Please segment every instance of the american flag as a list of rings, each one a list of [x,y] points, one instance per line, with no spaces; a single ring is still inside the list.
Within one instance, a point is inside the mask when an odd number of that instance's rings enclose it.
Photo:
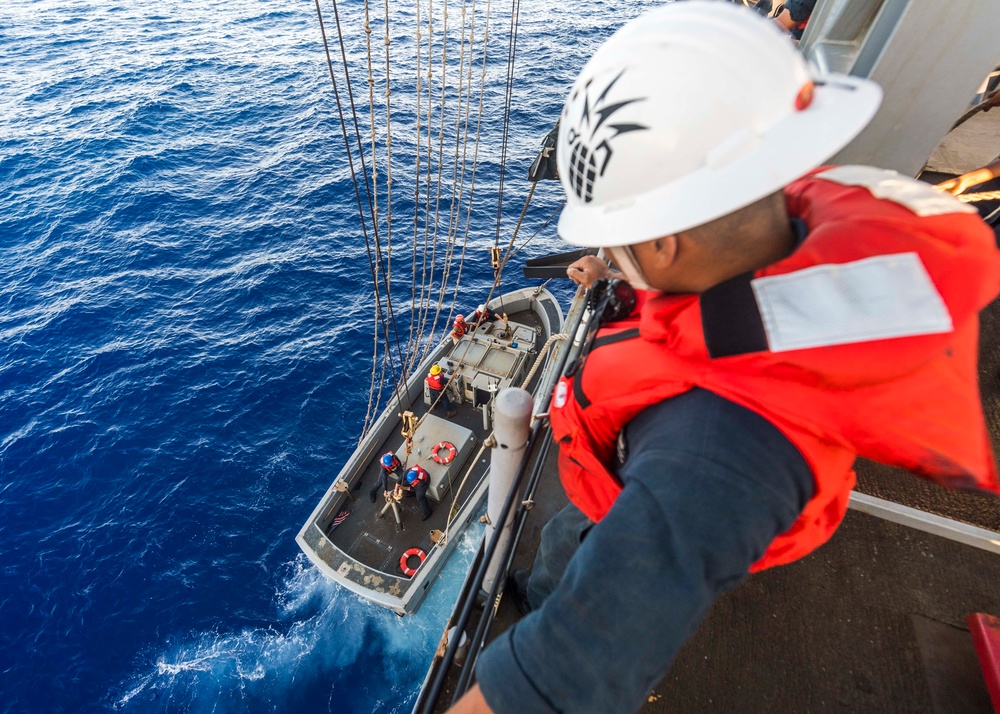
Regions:
[[[344,509],[337,514],[334,518],[330,529],[331,531],[335,529],[350,515],[350,510]]]

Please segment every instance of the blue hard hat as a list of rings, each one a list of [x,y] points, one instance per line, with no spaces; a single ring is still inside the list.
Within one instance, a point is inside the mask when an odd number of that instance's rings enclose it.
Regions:
[[[382,465],[386,468],[391,468],[395,457],[393,453],[389,452],[381,457],[381,461]]]
[[[418,468],[414,467],[407,472],[406,477],[407,482],[411,483],[417,479],[419,475]]]

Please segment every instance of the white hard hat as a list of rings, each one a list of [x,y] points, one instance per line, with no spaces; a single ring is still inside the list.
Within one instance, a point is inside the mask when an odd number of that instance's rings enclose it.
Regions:
[[[582,246],[618,246],[639,243],[707,223],[772,194],[827,159],[846,144],[871,120],[881,100],[881,89],[873,82],[843,75],[811,76],[807,63],[789,38],[770,21],[739,5],[705,0],[691,0],[657,7],[626,24],[601,46],[576,79],[562,112],[557,151],[559,177],[568,198],[557,228],[565,241]]]

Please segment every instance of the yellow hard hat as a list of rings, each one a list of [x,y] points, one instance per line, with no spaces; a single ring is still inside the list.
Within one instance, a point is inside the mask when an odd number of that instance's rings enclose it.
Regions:
[[[441,365],[435,364],[430,368],[430,374],[432,375],[436,375],[440,374],[442,370],[440,366]]]

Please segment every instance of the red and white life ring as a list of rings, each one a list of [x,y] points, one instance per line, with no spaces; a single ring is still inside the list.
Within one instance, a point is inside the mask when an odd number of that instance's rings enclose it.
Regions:
[[[420,548],[414,547],[407,550],[400,558],[399,565],[401,572],[407,577],[411,577],[416,573],[418,568],[422,565],[426,558],[426,553]],[[408,560],[412,557],[416,557],[420,560],[416,567],[411,568]]]
[[[437,444],[431,449],[432,459],[439,464],[448,464],[454,459],[457,453],[456,447],[451,443],[447,441],[442,441]],[[443,456],[441,454],[442,450],[447,453]]]

